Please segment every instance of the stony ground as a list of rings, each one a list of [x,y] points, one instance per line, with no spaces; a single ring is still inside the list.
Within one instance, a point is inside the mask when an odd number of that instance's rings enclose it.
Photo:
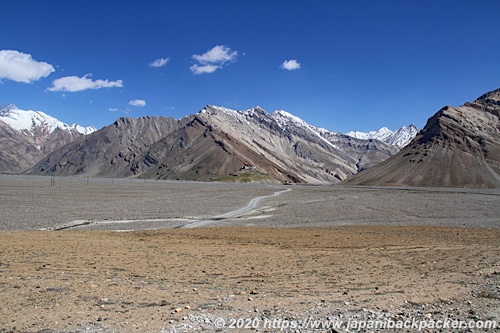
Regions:
[[[499,197],[497,191],[333,188],[329,187],[292,187],[291,191],[263,200],[257,210],[235,219],[218,221],[206,228],[145,230],[122,232],[76,228],[60,231],[38,231],[33,229],[54,227],[73,220],[112,221],[137,218],[137,223],[86,224],[85,228],[152,227],[145,219],[157,219],[156,226],[177,227],[189,220],[203,219],[238,208],[255,196],[273,194],[277,188],[252,185],[195,184],[93,183],[62,181],[53,186],[41,179],[17,179],[7,177],[0,180],[0,211],[3,230],[0,234],[0,332],[193,332],[197,331],[246,332],[254,331],[267,332],[418,332],[417,327],[377,329],[355,326],[357,319],[383,322],[416,320],[428,325],[443,319],[476,323],[486,320],[500,322],[500,230]],[[496,332],[500,329],[437,329],[428,327],[419,331],[440,332]],[[312,328],[313,320],[342,321],[343,328]]]

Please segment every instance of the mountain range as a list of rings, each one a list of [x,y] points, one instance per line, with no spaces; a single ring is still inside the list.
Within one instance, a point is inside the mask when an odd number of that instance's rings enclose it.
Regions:
[[[219,180],[227,176],[237,181],[242,173],[258,173],[260,181],[319,184],[342,182],[354,185],[476,187],[500,187],[500,88],[458,107],[445,106],[430,118],[421,132],[413,124],[394,131],[384,128],[366,133],[361,132],[337,133],[312,125],[281,109],[270,114],[258,106],[244,111],[209,105],[196,113],[177,120],[164,117],[119,118],[112,124],[101,129],[64,124],[40,111],[22,111],[12,105],[0,106],[0,172],[6,172],[64,176],[131,177],[160,179]]]
[[[455,107],[446,106],[441,109],[428,120],[423,130],[406,146],[394,156],[376,166],[354,176],[346,182],[350,184],[361,185],[397,185],[449,187],[500,187],[500,89],[496,89],[481,96],[472,102],[468,102],[461,106]]]
[[[40,111],[24,111],[11,104],[0,106],[0,172],[63,175],[88,175],[104,177],[137,177],[209,180],[237,172],[241,167],[250,166],[271,180],[312,183],[338,181],[369,166],[374,165],[397,152],[397,147],[372,140],[360,140],[313,126],[284,111],[277,111],[271,114],[258,107],[242,111],[231,110],[223,107],[208,106],[196,114],[178,119],[159,117],[122,118],[98,131],[93,127],[66,124]]]
[[[386,127],[383,127],[376,131],[365,132],[355,131],[350,131],[345,134],[355,138],[367,140],[374,139],[393,145],[395,145],[401,148],[407,145],[417,134],[419,130],[415,125],[411,124],[412,125],[406,125],[401,128],[397,130],[391,130]]]
[[[377,140],[358,139],[314,126],[284,111],[276,111],[271,114],[259,107],[243,110],[235,110],[209,105],[197,113],[177,120],[163,117],[120,118],[112,124],[64,146],[47,155],[26,172],[30,174],[61,175],[83,175],[103,177],[132,177],[162,179],[212,180],[229,175],[235,175],[242,169],[248,168],[266,176],[269,181],[313,184],[339,182],[364,169],[377,164],[396,153],[400,148]]]

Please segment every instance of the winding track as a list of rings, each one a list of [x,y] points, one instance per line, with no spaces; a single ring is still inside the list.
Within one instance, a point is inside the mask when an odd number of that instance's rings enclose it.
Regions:
[[[221,221],[229,219],[238,217],[247,213],[255,209],[257,206],[260,200],[271,197],[274,197],[286,192],[291,191],[291,189],[285,189],[287,190],[277,191],[270,195],[264,196],[259,196],[254,198],[249,201],[247,205],[243,207],[236,210],[212,217],[212,218],[194,222],[189,223],[177,228],[192,228],[201,227],[217,223]]]
[[[278,191],[270,195],[254,197],[245,206],[238,209],[202,220],[189,222],[185,224],[173,227],[174,228],[194,228],[201,227],[217,223],[222,221],[239,217],[254,210],[262,199],[278,196],[284,193],[292,190],[290,187],[289,189]],[[127,224],[145,222],[164,222],[171,221],[171,219],[145,219],[141,220],[113,220],[99,221],[77,220],[73,221],[57,226],[50,228],[44,228],[40,230],[67,230],[82,227],[93,224],[112,224],[116,223],[121,224]],[[129,231],[135,229],[128,229],[126,230],[119,230],[122,231]]]

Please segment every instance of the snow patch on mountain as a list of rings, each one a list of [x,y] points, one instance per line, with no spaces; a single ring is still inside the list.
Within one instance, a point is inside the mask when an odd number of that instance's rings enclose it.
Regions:
[[[292,124],[298,127],[311,128],[313,127],[300,118],[287,112],[288,111],[280,110],[275,110],[272,115],[275,120],[283,127],[285,127],[291,123]]]
[[[347,135],[356,138],[365,140],[374,139],[393,145],[397,146],[401,148],[407,145],[417,134],[419,130],[417,127],[413,125],[406,125],[397,130],[391,130],[386,127],[383,127],[376,131],[365,132],[355,131],[350,131],[345,134]]]
[[[277,110],[271,115],[278,123],[281,127],[285,127],[290,125],[308,130],[312,133],[318,137],[327,144],[331,146],[336,149],[340,148],[325,138],[325,134],[330,135],[334,134],[334,133],[326,129],[318,127],[311,125],[300,118],[287,112],[283,110]]]
[[[45,133],[49,134],[59,128],[59,129],[67,131],[74,131],[86,135],[98,130],[94,127],[90,126],[84,127],[77,124],[69,125],[58,120],[40,111],[26,110],[21,110],[11,103],[6,105],[0,106],[0,120],[4,122],[14,129],[23,132],[25,131],[30,132],[34,132],[35,129],[43,128]]]

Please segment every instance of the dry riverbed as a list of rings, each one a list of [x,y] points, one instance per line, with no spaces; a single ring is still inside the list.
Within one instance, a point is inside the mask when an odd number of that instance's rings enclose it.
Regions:
[[[370,329],[352,326],[358,320],[383,322],[416,320],[427,325],[440,320],[451,320],[477,324],[500,321],[500,229],[498,192],[494,190],[391,189],[291,186],[289,191],[263,199],[250,210],[222,219],[213,218],[246,206],[255,197],[268,196],[288,188],[259,185],[244,185],[102,180],[57,180],[54,187],[44,178],[0,177],[0,216],[2,223],[0,237],[0,332],[150,332],[187,332],[204,331],[247,332],[311,332],[371,332],[418,332],[415,328]],[[311,328],[309,320],[343,321],[342,329]],[[429,332],[495,332],[499,329],[437,329],[426,327]],[[93,223],[58,231],[43,231],[77,220],[85,220]],[[189,222],[214,221],[201,228],[180,228]],[[130,230],[143,229],[131,232],[92,229]]]

